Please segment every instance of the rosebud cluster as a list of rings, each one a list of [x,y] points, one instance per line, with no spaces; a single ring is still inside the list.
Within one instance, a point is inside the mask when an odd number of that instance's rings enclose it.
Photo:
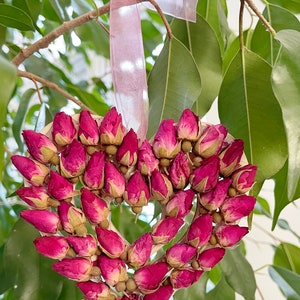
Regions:
[[[202,124],[198,116],[188,109],[184,110],[177,124],[171,119],[162,121],[153,139],[140,141],[133,130],[126,131],[120,114],[113,108],[102,118],[92,115],[87,111],[82,111],[78,117],[69,116],[62,112],[55,115],[53,123],[42,134],[27,130],[22,133],[28,149],[29,156],[13,155],[12,162],[25,179],[25,186],[16,191],[18,195],[30,208],[21,212],[21,216],[42,233],[34,242],[37,251],[47,257],[57,260],[52,266],[55,271],[75,281],[88,300],[107,299],[123,299],[168,300],[177,289],[186,288],[196,282],[204,272],[215,266],[223,257],[227,248],[235,245],[249,232],[247,227],[238,225],[239,220],[252,212],[255,204],[255,198],[246,194],[255,183],[256,166],[246,163],[243,156],[244,146],[242,140],[232,138],[223,125]],[[150,232],[146,232],[130,245],[109,220],[111,203],[129,206],[137,216],[150,201],[157,201],[161,206],[161,216]],[[154,262],[149,257],[167,243],[171,244],[165,254]],[[193,214],[193,219],[189,224],[186,217]],[[178,243],[171,241],[180,234]]]

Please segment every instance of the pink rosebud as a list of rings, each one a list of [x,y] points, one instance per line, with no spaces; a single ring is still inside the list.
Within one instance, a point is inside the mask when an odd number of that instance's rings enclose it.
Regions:
[[[65,201],[61,201],[59,206],[58,207],[58,213],[64,230],[69,233],[73,234],[74,233],[80,236],[85,236],[87,232],[87,231],[85,226],[86,220],[84,213],[78,208]]]
[[[105,153],[103,152],[94,152],[91,156],[87,164],[82,178],[85,185],[92,189],[99,189],[103,188],[104,184],[104,177],[105,157]]]
[[[109,208],[106,202],[95,194],[89,190],[85,188],[81,188],[81,197],[82,209],[85,215],[90,221],[91,223],[98,224],[107,219],[109,214]]]
[[[206,192],[210,190],[215,187],[219,178],[219,174],[220,160],[218,156],[214,155],[202,161],[200,166],[193,171],[190,177],[190,182],[192,186],[192,188],[196,190],[198,192]]]
[[[152,229],[152,238],[155,244],[165,244],[172,240],[176,235],[180,228],[183,225],[184,221],[182,219],[173,217],[168,217],[164,219],[159,221]]]
[[[219,156],[220,158],[220,172],[223,176],[227,177],[233,173],[238,167],[244,150],[244,142],[240,139],[236,139],[230,144],[221,152]]]
[[[55,271],[61,275],[66,277],[72,280],[79,281],[88,281],[91,277],[92,270],[93,266],[92,262],[88,259],[84,258],[76,257],[74,258],[64,258],[64,259],[53,264],[52,266]]]
[[[221,207],[221,211],[223,215],[225,222],[231,223],[236,221],[244,217],[249,215],[253,210],[256,202],[256,200],[254,197],[246,195],[240,195],[238,196],[226,199]]]
[[[58,164],[59,160],[57,155],[57,151],[58,152],[56,147],[50,139],[45,135],[41,133],[36,132],[32,130],[24,130],[22,134],[23,136],[29,152],[32,157],[36,160],[44,164],[46,164],[50,162],[57,164]]]
[[[144,175],[151,175],[154,169],[158,169],[159,161],[155,156],[152,150],[152,148],[148,140],[144,140],[141,145],[138,152],[138,170]]]
[[[198,249],[194,247],[186,244],[176,244],[167,250],[166,254],[166,258],[167,262],[171,267],[176,268],[182,267],[188,263],[196,254]]]
[[[72,144],[67,145],[65,149],[61,152],[61,157],[60,164],[61,172],[64,177],[69,178],[76,177],[82,174],[85,168],[86,162],[86,148],[78,141],[74,139],[71,143]]]
[[[48,201],[49,197],[47,190],[43,187],[39,187],[32,186],[28,187],[22,187],[16,191],[17,195],[25,202],[32,207],[36,209],[46,209],[49,205]]]
[[[255,182],[255,178],[257,170],[257,166],[250,164],[248,164],[236,170],[232,175],[232,181],[233,179],[232,185],[236,190],[238,193],[243,194],[249,191],[253,186]]]
[[[54,259],[58,259],[60,260],[66,257],[70,247],[65,238],[66,237],[58,236],[43,236],[37,238],[33,241],[38,252],[45,256]]]
[[[114,198],[122,197],[125,190],[125,179],[124,177],[118,170],[114,165],[114,164],[108,161],[106,161],[105,166],[105,190],[107,194]]]
[[[202,157],[207,158],[213,155],[218,155],[219,152],[222,146],[224,140],[227,134],[227,130],[223,125],[219,124],[220,125],[208,125],[203,132],[201,136],[194,146],[193,150],[194,150],[196,154],[200,155]]]
[[[63,200],[72,197],[74,194],[73,188],[73,184],[71,183],[65,178],[61,176],[57,173],[56,172],[51,170],[49,179],[48,184],[48,191],[51,196],[58,200]]]
[[[150,294],[145,295],[143,299],[146,300],[169,300],[174,292],[172,286],[168,285],[164,285],[160,287],[159,287],[156,291]]]
[[[178,122],[177,127],[177,134],[179,139],[182,140],[196,141],[198,138],[201,132],[201,125],[200,118],[196,115],[189,109],[185,109],[182,113]]]
[[[225,249],[223,248],[211,248],[209,249],[204,251],[199,255],[198,260],[199,265],[203,270],[207,271],[214,267],[224,256],[225,254]]]
[[[30,158],[19,155],[13,155],[11,158],[12,162],[14,165],[26,180],[30,183],[35,186],[39,186],[43,184],[46,176],[48,175],[49,171],[49,169],[43,164],[42,164],[35,160],[30,159]]]
[[[203,272],[202,270],[198,270],[187,268],[185,269],[177,269],[173,270],[170,276],[171,283],[174,289],[177,289],[186,288],[198,281]]]
[[[137,135],[132,128],[125,135],[121,144],[117,151],[116,155],[116,159],[118,163],[119,163],[126,166],[132,166],[136,164],[137,160],[138,144],[138,140]]]
[[[212,225],[213,227],[212,220],[212,216],[209,214],[203,214],[205,215],[201,215],[194,220],[190,226],[188,230],[187,238],[190,244],[196,247],[202,246],[206,244],[209,240],[212,234]]]
[[[167,264],[163,262],[159,262],[153,264],[142,267],[137,270],[133,276],[134,279],[139,289],[144,293],[148,293],[158,288],[161,282],[169,270]]]
[[[127,281],[128,277],[125,263],[119,258],[110,258],[104,255],[100,255],[98,258],[98,264],[101,270],[101,274],[108,285],[114,286],[119,282]]]
[[[109,299],[113,300],[115,298],[110,298],[111,294],[110,289],[105,283],[101,282],[85,281],[87,282],[81,282],[77,283],[77,287],[81,290],[87,300],[98,300]]]
[[[133,207],[140,206],[144,206],[148,204],[148,201],[150,197],[150,194],[148,186],[144,180],[140,172],[136,171],[130,178],[125,189],[124,195],[124,199],[129,205]]]
[[[176,134],[176,128],[174,124],[174,120],[172,119],[168,119],[170,120],[163,120],[160,124],[156,134],[154,137],[153,146],[153,151],[157,158],[166,158],[170,159],[175,157],[176,155],[180,150],[180,144],[177,139]]]
[[[193,199],[194,199],[195,194],[193,190],[181,190],[177,192],[176,192],[168,202],[165,207],[167,216],[170,216],[178,218],[183,218],[191,211]]]
[[[77,255],[81,256],[85,256],[87,257],[91,256],[95,254],[98,248],[96,239],[92,236],[93,235],[88,234],[84,237],[76,236],[68,236],[67,235],[66,240],[72,248],[73,248]]]
[[[125,134],[125,128],[122,123],[122,118],[120,114],[119,115],[115,107],[112,107],[106,114],[103,119],[100,125],[99,130],[100,135],[101,143],[105,145],[120,145],[122,141]]]
[[[58,215],[56,213],[46,210],[22,210],[20,214],[21,217],[31,224],[38,230],[45,233],[53,234],[57,232],[60,222]]]
[[[169,199],[173,192],[173,189],[172,184],[166,175],[162,174],[159,170],[155,169],[152,173],[150,180],[151,180],[151,192],[153,199],[158,201],[162,201],[162,203],[166,203]]]
[[[86,110],[84,110],[80,112],[79,121],[78,135],[79,139],[83,145],[89,146],[90,145],[97,145],[99,141],[99,136],[98,125],[96,121],[92,117],[90,112]]]
[[[232,181],[230,178],[225,178],[222,180],[217,182],[217,184],[215,188],[205,193],[201,193],[200,196],[200,203],[207,209],[211,211],[215,210],[221,206],[225,200],[228,194],[228,190],[230,185]]]
[[[152,238],[150,233],[145,233],[129,246],[128,251],[128,261],[131,266],[135,267],[139,267],[145,264],[148,260],[151,254],[152,246]]]
[[[71,117],[63,112],[59,112],[54,116],[52,132],[52,136],[57,145],[63,147],[71,143],[75,137],[77,133]]]
[[[119,234],[112,230],[106,229],[98,226],[94,229],[96,229],[96,234],[102,250],[107,255],[111,258],[116,258],[121,256],[125,249],[125,244],[123,239]]]
[[[215,229],[215,234],[219,244],[223,247],[230,247],[234,245],[240,241],[248,232],[249,231],[247,227],[241,227],[237,225],[223,225]]]
[[[188,179],[190,175],[191,171],[191,167],[188,159],[186,155],[181,151],[176,155],[169,169],[169,173],[170,179],[175,189],[184,189],[188,183]]]

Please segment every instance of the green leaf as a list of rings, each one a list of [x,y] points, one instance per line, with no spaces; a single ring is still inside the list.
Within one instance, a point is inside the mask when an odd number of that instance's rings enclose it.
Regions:
[[[194,105],[194,110],[198,115],[202,116],[206,113],[217,96],[222,82],[222,61],[220,48],[217,37],[214,31],[206,21],[198,14],[196,23],[188,22],[179,19],[175,19],[172,24],[172,32],[190,50],[198,68],[201,79],[201,87],[202,85],[201,93],[197,101]]]
[[[272,87],[281,107],[283,115],[288,144],[288,152],[289,156],[288,161],[288,197],[290,201],[293,199],[300,177],[300,129],[299,125],[300,105],[300,67],[299,63],[300,59],[300,46],[299,42],[300,36],[300,32],[293,30],[284,30],[277,33],[275,37],[281,44],[282,46],[281,50],[272,72]]]
[[[29,15],[34,23],[36,23],[37,20],[40,13],[42,9],[42,1],[40,0],[13,0],[12,3],[12,5],[20,9]]]
[[[273,280],[279,287],[285,296],[287,300],[299,300],[300,298],[300,284],[299,286],[300,279],[300,275],[294,273],[289,270],[286,269],[278,266],[270,266],[268,270],[270,276]]]
[[[235,293],[233,289],[228,284],[225,278],[225,276],[221,276],[221,278],[220,280],[214,288],[210,291],[207,294],[203,300],[224,300],[222,299],[231,300],[235,300]]]
[[[244,297],[246,300],[255,299],[256,283],[254,274],[253,270],[251,266],[244,256],[241,251],[241,247],[237,247],[236,249],[232,250],[227,250],[225,255],[223,259],[221,260],[219,264],[225,276],[225,278],[228,283],[232,288],[235,291]]]
[[[280,107],[273,93],[270,80],[271,72],[271,66],[251,51],[245,49],[239,52],[231,63],[224,78],[219,95],[219,112],[221,121],[229,130],[234,137],[243,139],[245,144],[245,152],[249,162],[258,166],[257,181],[258,187],[267,178],[269,178],[281,169],[287,157],[287,152],[286,139]]]
[[[201,81],[197,66],[189,50],[177,39],[174,36],[171,40],[167,39],[163,48],[150,74],[149,81],[148,79],[150,105],[149,118],[149,123],[151,126],[148,131],[148,135],[152,136],[156,130],[160,122],[164,119],[173,118],[177,120],[185,108],[190,108],[199,97],[201,89]]]
[[[300,248],[292,244],[283,242],[277,247],[275,252],[273,264],[277,266],[283,267],[292,271],[293,272],[300,274]]]
[[[0,24],[4,26],[9,27],[15,28],[22,31],[33,31],[35,30],[32,21],[31,17],[25,12],[17,7],[10,5],[4,4],[0,4]]]
[[[52,122],[53,118],[53,117],[46,104],[43,102],[40,107],[38,116],[36,121],[34,130],[38,132],[40,132],[45,126],[51,122]]]
[[[272,3],[278,5],[291,11],[295,13],[300,13],[300,1],[298,0],[268,0],[269,3]]]

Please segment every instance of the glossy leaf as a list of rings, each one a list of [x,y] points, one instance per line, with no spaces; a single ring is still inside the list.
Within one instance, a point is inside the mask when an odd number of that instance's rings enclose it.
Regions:
[[[222,276],[220,280],[212,290],[208,292],[203,300],[224,300],[222,299],[231,300],[235,300],[235,292],[228,284],[224,276]]]
[[[286,140],[280,107],[273,93],[270,80],[271,72],[271,67],[267,63],[254,53],[246,49],[242,52],[239,52],[231,63],[224,78],[219,95],[219,112],[221,121],[235,138],[243,138],[245,145],[245,151],[248,161],[258,166],[257,181],[257,186],[260,187],[262,182],[276,173],[281,169],[287,157],[287,151]]]
[[[278,286],[281,290],[286,298],[286,299],[291,300],[299,300],[300,298],[300,284],[299,286],[300,279],[300,275],[294,273],[287,269],[278,266],[272,265],[274,266],[269,267],[268,272],[269,270],[269,274],[273,280]]]
[[[275,37],[281,44],[282,46],[280,53],[272,72],[272,87],[281,107],[284,119],[284,124],[286,132],[288,144],[288,152],[289,156],[288,163],[288,197],[290,201],[293,199],[300,177],[300,171],[299,167],[300,163],[300,129],[299,125],[300,105],[300,79],[299,75],[300,71],[300,67],[299,63],[300,59],[300,46],[299,42],[300,36],[300,32],[293,30],[284,30],[277,33]]]
[[[292,244],[288,243],[281,243],[276,249],[274,257],[274,262],[273,260],[274,265],[283,267],[292,271],[298,274],[300,274],[300,248]]]
[[[300,4],[299,0],[270,0],[267,2],[272,3],[287,9],[295,13],[300,13]]]
[[[188,49],[177,39],[174,36],[171,40],[167,39],[163,48],[153,68],[148,81],[149,96],[150,102],[149,121],[150,127],[148,132],[148,136],[152,136],[162,119],[174,118],[177,121],[183,110],[191,107],[200,95],[201,87],[201,81],[198,69],[192,56]]]
[[[20,9],[29,15],[34,23],[36,23],[37,20],[42,8],[42,4],[43,4],[41,0],[13,0],[12,3],[12,5]]]

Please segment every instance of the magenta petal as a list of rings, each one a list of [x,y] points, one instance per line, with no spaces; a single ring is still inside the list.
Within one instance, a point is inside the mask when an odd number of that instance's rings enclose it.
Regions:
[[[126,166],[130,166],[135,165],[137,161],[138,143],[138,139],[136,133],[132,130],[134,129],[130,129],[124,137],[122,142],[120,146],[117,151],[116,156],[117,162],[121,164]]]
[[[73,184],[68,181],[68,180],[57,173],[51,170],[49,179],[48,184],[48,191],[50,195],[54,198],[58,200],[63,200],[69,198],[73,196]]]
[[[105,190],[107,194],[114,198],[121,197],[122,197],[125,190],[125,179],[123,175],[120,172],[114,165],[114,164],[108,161],[106,161],[105,166]]]
[[[86,110],[82,110],[80,114],[79,121],[78,136],[82,144],[87,145],[97,145],[99,141],[99,136],[98,125],[96,121],[92,117],[90,112]]]
[[[174,291],[172,287],[173,286],[167,285],[166,286],[162,286],[160,287],[154,292],[150,294],[145,295],[144,300],[169,300],[174,292]]]
[[[158,168],[159,162],[157,158],[155,156],[152,150],[152,148],[148,140],[144,140],[138,151],[138,168],[143,175],[150,175],[154,171],[153,170]]]
[[[98,282],[88,281],[86,282],[81,282],[77,283],[78,288],[82,291],[85,296],[87,300],[95,300],[104,299],[110,296],[110,289],[105,283],[101,282]]]
[[[225,249],[223,248],[212,248],[207,250],[206,250],[201,253],[198,258],[198,262],[201,268],[205,270],[209,270],[212,268],[224,257],[225,253]]]
[[[193,113],[190,109],[185,109],[182,113],[179,119],[177,126],[177,130],[178,138],[183,140],[184,139],[188,140],[193,141],[197,140],[201,132],[201,126],[199,117]]]
[[[168,263],[171,267],[177,268],[182,267],[186,264],[196,255],[197,251],[198,250],[194,247],[186,244],[176,244],[167,250],[166,255],[166,259]]]
[[[174,289],[186,288],[198,281],[203,272],[202,270],[197,270],[186,268],[188,269],[176,269],[171,273],[170,277],[171,283]]]
[[[48,202],[49,196],[46,189],[43,187],[39,187],[31,186],[29,187],[23,187],[19,188],[16,192],[19,197],[25,202],[32,207],[38,209],[45,209],[49,206]]]
[[[67,235],[66,240],[74,250],[78,256],[91,256],[95,254],[98,248],[97,242],[95,238],[91,235],[89,234],[83,237],[77,236],[68,236]]]
[[[159,170],[155,169],[152,173],[151,178],[151,193],[153,198],[158,201],[167,202],[172,194],[173,190],[172,184],[166,175],[162,174]]]
[[[234,245],[240,241],[249,231],[247,227],[241,227],[237,225],[222,225],[216,229],[215,234],[217,238],[219,244],[223,247],[230,247]]]
[[[239,193],[245,193],[249,191],[251,189],[255,182],[255,178],[257,170],[257,166],[252,165],[248,164],[236,170],[232,175],[232,181],[233,179],[232,185],[237,191]]]

